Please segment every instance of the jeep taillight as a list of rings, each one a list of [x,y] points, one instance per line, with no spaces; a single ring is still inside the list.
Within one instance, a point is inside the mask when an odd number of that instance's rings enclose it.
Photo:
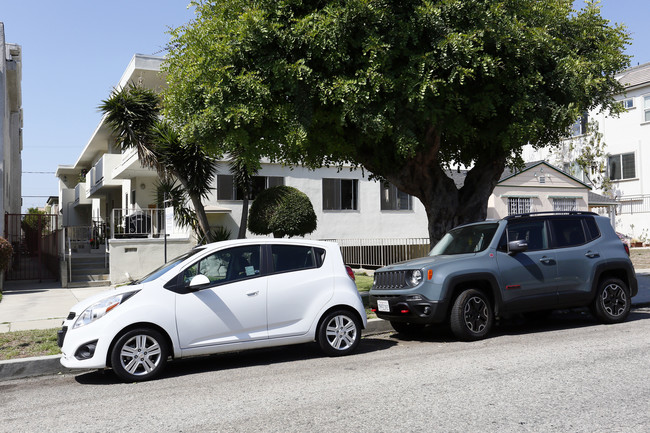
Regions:
[[[628,256],[630,256],[630,251],[629,247],[627,243],[623,243],[624,248]]]

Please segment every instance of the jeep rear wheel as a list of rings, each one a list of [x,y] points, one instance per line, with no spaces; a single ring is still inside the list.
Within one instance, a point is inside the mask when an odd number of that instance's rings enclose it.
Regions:
[[[473,289],[467,289],[460,294],[456,299],[451,309],[450,322],[451,329],[454,335],[459,339],[465,341],[472,341],[484,338],[490,330],[494,321],[494,314],[490,303],[486,296],[480,291]]]
[[[629,295],[629,291],[626,284],[622,280],[615,278],[607,278],[600,283],[594,303],[592,307],[592,310],[597,319],[604,323],[618,323],[624,321],[628,316],[631,306],[631,300]]]

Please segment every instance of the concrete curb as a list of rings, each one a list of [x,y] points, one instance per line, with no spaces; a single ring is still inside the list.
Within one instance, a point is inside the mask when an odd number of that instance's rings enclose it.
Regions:
[[[74,371],[62,366],[60,362],[61,355],[46,356],[0,361],[0,381],[47,375],[70,373]]]
[[[0,382],[8,380],[48,375],[63,374],[78,374],[85,370],[74,370],[63,367],[60,362],[61,355],[52,355],[48,356],[25,358],[10,360],[0,361]],[[393,331],[389,322],[381,319],[369,319],[367,327],[363,331],[363,336],[373,335]]]

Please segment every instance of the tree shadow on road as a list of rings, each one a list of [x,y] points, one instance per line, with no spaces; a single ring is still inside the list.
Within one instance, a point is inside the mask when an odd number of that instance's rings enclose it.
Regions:
[[[511,317],[498,320],[487,337],[488,339],[506,335],[522,335],[595,326],[617,326],[615,325],[604,325],[596,320],[590,313],[588,309],[579,309],[559,310],[550,312],[546,315],[515,315]],[[403,341],[454,342],[458,342],[447,324],[429,325],[422,330],[408,334],[395,332],[391,336],[391,338]],[[650,308],[638,308],[632,310],[624,323],[642,320],[650,320]]]

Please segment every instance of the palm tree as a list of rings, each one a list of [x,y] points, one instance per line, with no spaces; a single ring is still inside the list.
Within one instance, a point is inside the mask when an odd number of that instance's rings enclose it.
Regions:
[[[135,147],[142,166],[155,169],[164,180],[172,176],[178,179],[193,205],[200,230],[208,241],[213,241],[202,200],[208,196],[216,171],[216,160],[211,156],[198,144],[184,141],[170,123],[160,119],[160,97],[154,91],[132,83],[123,88],[114,91],[108,99],[102,101],[99,108],[106,116],[107,123],[113,131],[122,150]]]
[[[230,154],[231,161],[230,164],[230,170],[233,177],[233,181],[238,190],[242,192],[243,196],[243,201],[242,212],[238,235],[238,239],[244,239],[246,236],[246,232],[248,216],[250,193],[251,195],[252,180],[259,170],[259,159],[251,160],[246,158],[246,153],[243,148],[238,148]]]

